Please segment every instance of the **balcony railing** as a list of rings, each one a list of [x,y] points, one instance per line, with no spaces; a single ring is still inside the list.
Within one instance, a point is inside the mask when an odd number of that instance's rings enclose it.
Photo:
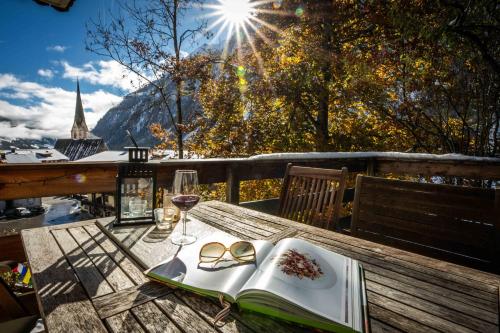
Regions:
[[[481,158],[458,155],[443,155],[375,152],[371,153],[358,152],[354,153],[291,153],[260,155],[246,158],[202,159],[155,161],[148,162],[157,164],[159,186],[171,184],[175,169],[193,169],[198,171],[200,184],[226,183],[226,201],[239,204],[239,181],[283,178],[287,163],[327,168],[336,168],[347,167],[350,173],[383,174],[418,176],[432,176],[455,177],[459,179],[471,179],[491,182],[500,180],[500,158]],[[0,164],[0,200],[86,193],[105,193],[114,191],[117,166],[117,162],[97,163],[85,163],[72,162],[68,163],[42,164]]]

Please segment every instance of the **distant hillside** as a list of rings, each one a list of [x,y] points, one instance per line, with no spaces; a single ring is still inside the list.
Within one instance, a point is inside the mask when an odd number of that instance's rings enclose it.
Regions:
[[[159,102],[161,98],[152,85],[148,85],[126,96],[121,103],[111,109],[99,120],[92,133],[104,139],[107,145],[110,150],[119,150],[126,146],[130,146],[131,142],[126,135],[126,129],[130,131],[140,146],[153,146],[159,142],[150,133],[149,126],[154,123],[160,123],[164,127],[170,128],[172,125],[167,111],[161,107]],[[190,97],[183,100],[183,108],[184,114],[191,111],[196,105]],[[175,100],[172,100],[170,104],[171,109],[175,114]],[[168,89],[174,90],[173,84],[169,84]]]
[[[11,147],[15,147],[20,149],[41,148],[52,148],[55,143],[55,139],[49,138],[43,138],[39,140],[31,139],[15,139],[11,140],[3,138],[0,138],[0,150],[7,150],[11,148]]]
[[[52,138],[31,139],[23,138],[17,138],[13,139],[8,136],[8,133],[0,133],[0,150],[9,150],[12,146],[20,149],[41,148],[50,148],[54,146],[56,140]],[[17,126],[17,122],[13,120],[6,117],[0,116],[0,123],[3,123],[13,128],[13,127]]]

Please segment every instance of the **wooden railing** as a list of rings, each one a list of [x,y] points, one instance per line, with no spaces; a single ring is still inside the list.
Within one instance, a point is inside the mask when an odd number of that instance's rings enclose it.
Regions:
[[[458,155],[443,155],[373,152],[375,153],[298,153],[262,155],[245,158],[153,161],[149,162],[157,165],[159,186],[171,183],[175,169],[194,169],[198,171],[200,183],[205,184],[226,182],[227,202],[239,203],[239,181],[282,178],[287,164],[291,163],[302,165],[329,168],[347,167],[350,173],[383,174],[460,177],[470,179],[478,179],[495,181],[500,180],[500,158],[477,158]],[[86,193],[105,193],[114,191],[117,166],[117,162],[101,163],[70,163],[38,164],[0,164],[0,200]]]

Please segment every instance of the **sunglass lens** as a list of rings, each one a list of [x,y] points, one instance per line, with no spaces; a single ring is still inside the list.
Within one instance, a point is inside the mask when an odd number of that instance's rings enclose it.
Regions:
[[[203,262],[210,262],[215,261],[221,257],[224,254],[225,250],[225,246],[219,243],[210,243],[203,246],[200,252],[200,260]]]
[[[232,255],[237,258],[241,260],[249,261],[255,259],[255,250],[252,244],[248,242],[237,242],[232,245],[230,249]]]

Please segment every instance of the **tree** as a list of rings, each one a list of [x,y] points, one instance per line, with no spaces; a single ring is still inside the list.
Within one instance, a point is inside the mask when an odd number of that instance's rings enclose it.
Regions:
[[[183,97],[192,93],[192,82],[200,68],[206,65],[210,60],[205,56],[197,56],[183,57],[183,51],[188,43],[194,43],[203,33],[207,22],[201,21],[193,26],[183,24],[182,20],[187,10],[193,6],[199,0],[153,0],[142,2],[139,6],[135,1],[130,4],[126,2],[119,2],[119,14],[109,13],[105,20],[101,17],[88,23],[87,28],[86,48],[94,53],[108,57],[116,61],[132,72],[136,74],[145,82],[155,88],[153,93],[159,95],[159,101],[168,114],[174,133],[179,158],[183,158],[184,152],[183,137],[185,133],[188,113],[183,108]],[[170,103],[175,99],[174,108]],[[164,123],[166,131],[168,126]]]
[[[498,38],[492,38],[490,42],[483,36],[498,37],[498,8],[492,5],[492,1],[480,1],[470,2],[463,8],[460,1],[430,1],[405,3],[379,3],[371,13],[396,13],[377,20],[379,27],[381,48],[377,53],[383,56],[375,57],[372,66],[378,68],[378,87],[374,88],[377,81],[370,81],[371,88],[363,98],[378,112],[404,127],[414,139],[414,149],[429,152],[447,152],[486,156],[493,156],[499,152],[498,140],[500,115],[499,104],[499,75],[495,68],[500,52]],[[379,97],[385,93],[388,97],[385,101]],[[480,35],[476,41],[471,34]]]
[[[494,63],[500,54],[498,38],[489,42],[484,36],[496,36],[498,9],[489,1],[469,2],[465,8],[460,7],[460,2],[413,1],[408,2],[284,0],[280,2],[282,10],[294,15],[271,15],[272,7],[260,14],[262,19],[277,26],[280,32],[266,30],[263,25],[260,34],[254,34],[253,47],[246,43],[230,59],[232,66],[226,66],[218,76],[210,79],[210,89],[200,90],[204,113],[203,122],[210,125],[201,128],[192,139],[210,142],[216,138],[230,138],[239,144],[231,147],[231,153],[222,145],[205,152],[209,154],[251,155],[256,153],[290,151],[408,150],[435,153],[459,153],[492,157],[499,152],[499,82]],[[468,34],[461,33],[464,29],[472,31],[481,39],[484,49]],[[222,126],[218,123],[230,118],[234,126]],[[224,100],[224,108],[217,98]],[[264,33],[267,40],[259,38]],[[489,15],[481,16],[487,10]]]

